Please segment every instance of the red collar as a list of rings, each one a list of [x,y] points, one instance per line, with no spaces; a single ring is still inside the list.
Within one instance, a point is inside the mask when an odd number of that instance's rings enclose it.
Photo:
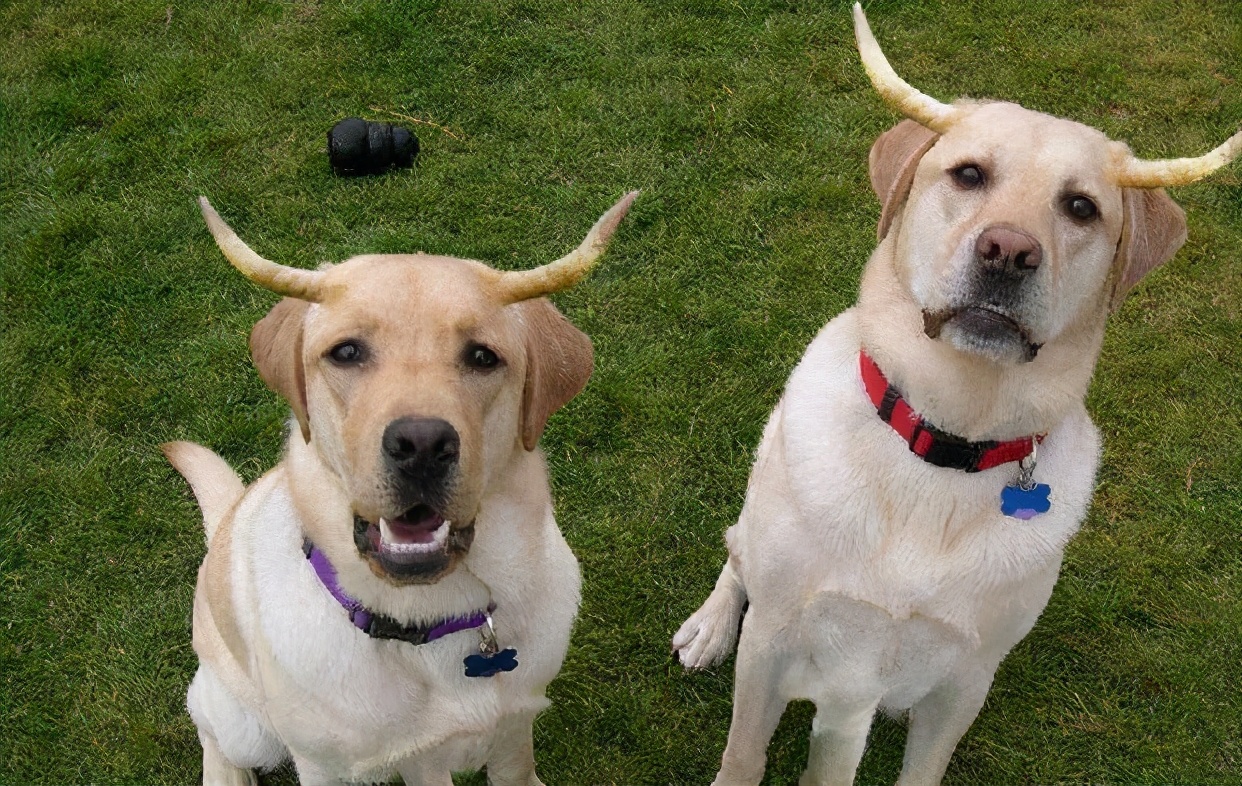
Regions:
[[[1030,455],[1034,441],[1042,441],[1044,435],[1028,436],[1004,442],[989,441],[971,442],[959,436],[940,430],[916,413],[889,382],[876,364],[865,351],[860,351],[859,360],[861,375],[868,396],[877,409],[877,414],[905,439],[911,451],[933,465],[973,472],[989,469],[1010,462],[1019,461]]]

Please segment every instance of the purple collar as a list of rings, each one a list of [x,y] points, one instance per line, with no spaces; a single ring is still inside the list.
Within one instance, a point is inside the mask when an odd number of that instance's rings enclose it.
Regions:
[[[480,610],[463,617],[450,618],[432,625],[416,625],[404,626],[392,618],[377,614],[367,609],[358,601],[347,594],[339,585],[336,572],[326,555],[308,540],[304,540],[303,550],[320,581],[338,603],[346,610],[353,625],[373,638],[382,639],[395,639],[418,645],[430,642],[449,634],[465,630],[478,628],[486,624],[487,616],[496,608],[492,603],[486,611]]]

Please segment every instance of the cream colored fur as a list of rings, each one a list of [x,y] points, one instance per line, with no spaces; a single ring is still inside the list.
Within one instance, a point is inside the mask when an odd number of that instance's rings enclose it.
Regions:
[[[1065,546],[1078,529],[1091,500],[1101,441],[1083,405],[1110,309],[1141,274],[1173,255],[1185,236],[1181,211],[1161,192],[1118,188],[1106,175],[1117,146],[1094,129],[1008,104],[961,101],[956,122],[939,137],[907,120],[877,141],[871,158],[872,181],[885,206],[880,242],[865,268],[857,304],[830,322],[811,343],[764,429],[739,521],[726,534],[729,556],[713,593],[676,633],[672,645],[686,668],[715,666],[732,650],[747,602],[737,654],[733,721],[716,784],[758,783],[764,772],[767,745],[788,700],[809,698],[817,705],[804,784],[851,783],[876,709],[909,712],[909,733],[900,783],[938,783],[959,739],[979,712],[999,662],[1030,631],[1053,591]],[[857,358],[864,348],[915,409],[934,425],[972,440],[1004,440],[1045,433],[1034,478],[1051,486],[1052,510],[1027,522],[1001,515],[1000,490],[1017,479],[1016,463],[971,474],[925,463],[877,413],[862,386]],[[929,338],[923,315],[968,301],[978,279],[975,241],[995,225],[1016,228],[1039,240],[1044,259],[1009,310],[1040,349],[1027,363],[1012,343],[983,341],[956,327]],[[1082,222],[1067,213],[1068,196],[1088,195],[1099,208],[1098,219]],[[983,188],[963,188],[951,172],[968,163],[982,168],[988,176]]]
[[[494,271],[477,262],[421,255],[357,257],[323,271],[320,303],[285,299],[254,330],[251,349],[263,378],[290,401],[296,418],[282,462],[246,489],[219,456],[191,443],[171,443],[164,450],[189,481],[203,509],[210,544],[194,599],[194,646],[201,664],[188,693],[188,706],[203,742],[205,783],[254,783],[254,770],[269,768],[291,756],[302,783],[378,782],[400,774],[408,784],[451,784],[451,771],[487,766],[491,784],[537,784],[530,727],[564,658],[580,597],[579,568],[554,519],[544,458],[535,445],[548,416],[584,386],[593,366],[590,342],[542,298],[510,305]],[[354,517],[393,517],[402,512],[386,477],[380,442],[387,424],[402,417],[432,417],[449,421],[460,436],[459,472],[441,514],[454,528],[475,525],[471,547],[431,584],[394,580],[358,550],[352,538]],[[467,615],[492,604],[499,645],[517,649],[518,669],[486,678],[465,678],[463,659],[479,649],[479,630],[460,631],[421,645],[372,638],[354,627],[316,575],[302,551],[307,537],[331,559],[344,590],[372,610],[408,625]],[[332,362],[331,349],[347,338],[366,345],[367,361],[351,367]],[[479,343],[491,348],[502,361],[489,370],[468,367],[462,360]]]

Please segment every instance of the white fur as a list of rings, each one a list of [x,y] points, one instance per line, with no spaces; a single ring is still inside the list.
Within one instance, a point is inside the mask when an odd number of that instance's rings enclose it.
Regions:
[[[672,644],[687,669],[716,665],[732,650],[742,613],[749,601],[738,645],[733,720],[717,784],[758,783],[764,772],[767,745],[788,700],[805,697],[818,705],[804,784],[852,782],[875,710],[910,711],[910,726],[901,783],[938,783],[957,743],[981,708],[999,662],[1031,629],[1051,596],[1066,545],[1076,532],[1090,504],[1101,443],[1082,403],[1102,341],[1113,285],[1133,250],[1124,241],[1152,221],[1162,255],[1147,258],[1143,270],[1172,256],[1184,234],[1179,208],[1158,195],[1165,221],[1125,217],[1125,194],[1105,176],[1113,145],[1097,130],[1007,104],[957,103],[960,118],[917,158],[908,196],[880,194],[897,218],[865,267],[858,304],[830,322],[812,342],[763,432],[739,521],[726,534],[730,557],[710,597],[678,630]],[[1004,440],[1044,433],[1034,479],[1051,487],[1051,509],[1027,522],[1001,514],[1001,490],[1019,477],[1016,462],[974,473],[934,466],[913,454],[897,431],[880,419],[862,384],[858,355],[864,347],[914,410],[936,426],[971,440]],[[949,324],[938,339],[926,334],[924,315],[980,297],[969,288],[980,264],[971,250],[981,233],[994,226],[1013,227],[1038,240],[1044,259],[1009,304],[1015,318],[1041,348],[1027,363],[1001,344],[1002,352]],[[900,126],[873,147],[872,176],[902,158]],[[1066,193],[1088,193],[1099,207],[1098,221],[1076,222],[1065,213]],[[955,185],[951,173],[966,161],[988,171],[988,186],[968,190]],[[918,138],[906,135],[908,150],[918,149]]]
[[[190,482],[204,510],[210,545],[198,577],[194,605],[194,647],[201,664],[187,700],[203,746],[205,782],[252,784],[253,771],[292,757],[302,783],[384,782],[399,774],[407,784],[451,784],[451,771],[485,766],[494,786],[535,786],[532,719],[548,702],[543,693],[563,663],[580,597],[579,566],[554,521],[546,464],[536,444],[550,415],[584,388],[593,368],[592,343],[539,294],[570,287],[590,267],[637,194],[632,191],[598,221],[577,254],[535,271],[502,274],[478,262],[419,254],[358,256],[313,275],[314,285],[276,304],[251,333],[251,354],[262,379],[292,405],[294,420],[282,462],[247,490],[219,456],[187,442],[164,445],[167,457]],[[424,644],[372,637],[355,627],[302,552],[306,538],[333,564],[339,588],[366,608],[402,625],[431,624],[493,608],[495,644],[517,652],[517,669],[485,677],[465,677],[464,658],[480,651],[483,629],[456,631]],[[251,268],[272,268],[241,243],[202,199],[207,220],[229,259],[266,287],[307,276],[303,270],[256,277]],[[431,509],[440,521],[427,546],[392,546],[393,523],[416,509],[421,522]],[[356,528],[379,527],[379,547]]]
[[[189,707],[200,732],[212,737],[226,759],[239,768],[272,767],[291,754],[303,781],[380,781],[400,772],[444,773],[483,765],[494,751],[493,740],[515,718],[528,720],[548,703],[542,694],[561,666],[580,595],[578,565],[553,520],[542,455],[531,453],[510,485],[480,506],[475,543],[451,576],[473,577],[491,587],[497,608],[493,618],[501,645],[518,649],[519,668],[488,678],[465,678],[462,659],[478,649],[479,631],[460,631],[424,645],[372,638],[353,627],[341,606],[331,597],[302,553],[302,527],[291,499],[285,470],[278,467],[254,484],[235,513],[232,530],[233,608],[249,659],[246,679],[230,681],[205,662],[191,687]],[[467,596],[455,598],[439,584],[398,590],[412,606],[421,595],[420,617],[439,618],[469,614],[480,607]],[[533,521],[514,521],[523,511],[504,497],[513,487],[527,487],[544,514]],[[515,554],[530,554],[534,559],[514,560]]]
[[[727,533],[730,558],[715,592],[678,632],[673,643],[687,667],[700,668],[720,662],[731,649],[744,599],[750,602],[739,653],[735,724],[747,699],[766,708],[759,722],[770,725],[758,751],[758,765],[736,779],[748,783],[762,774],[763,750],[786,702],[800,698],[814,700],[819,708],[815,738],[833,749],[820,754],[820,767],[839,766],[840,771],[808,772],[808,782],[849,782],[875,709],[913,709],[940,690],[966,695],[966,726],[974,718],[1001,658],[1029,631],[1051,594],[1065,545],[1076,531],[1090,499],[1099,451],[1098,435],[1081,406],[1048,435],[1039,451],[1038,479],[1052,486],[1052,510],[1027,522],[1005,517],[999,507],[1001,488],[1015,479],[1013,466],[972,474],[935,467],[911,454],[904,440],[877,416],[858,375],[859,340],[856,315],[851,309],[832,321],[811,344],[765,429],[740,519]],[[734,782],[728,753],[718,783]],[[827,727],[829,720],[843,718],[845,729]],[[758,683],[760,695],[741,695]]]

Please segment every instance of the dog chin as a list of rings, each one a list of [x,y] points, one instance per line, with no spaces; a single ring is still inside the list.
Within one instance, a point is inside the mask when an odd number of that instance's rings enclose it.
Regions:
[[[434,583],[452,571],[461,557],[467,553],[473,540],[474,524],[459,525],[446,519],[438,512],[426,505],[416,506],[392,518],[381,517],[374,521],[355,514],[354,527],[354,542],[359,552],[375,575],[397,585]]]
[[[1027,330],[1011,317],[990,308],[978,306],[969,306],[934,311],[924,310],[924,331],[929,338],[944,340],[959,351],[981,356],[996,363],[1021,363],[1033,361],[1042,345],[1031,341]]]

